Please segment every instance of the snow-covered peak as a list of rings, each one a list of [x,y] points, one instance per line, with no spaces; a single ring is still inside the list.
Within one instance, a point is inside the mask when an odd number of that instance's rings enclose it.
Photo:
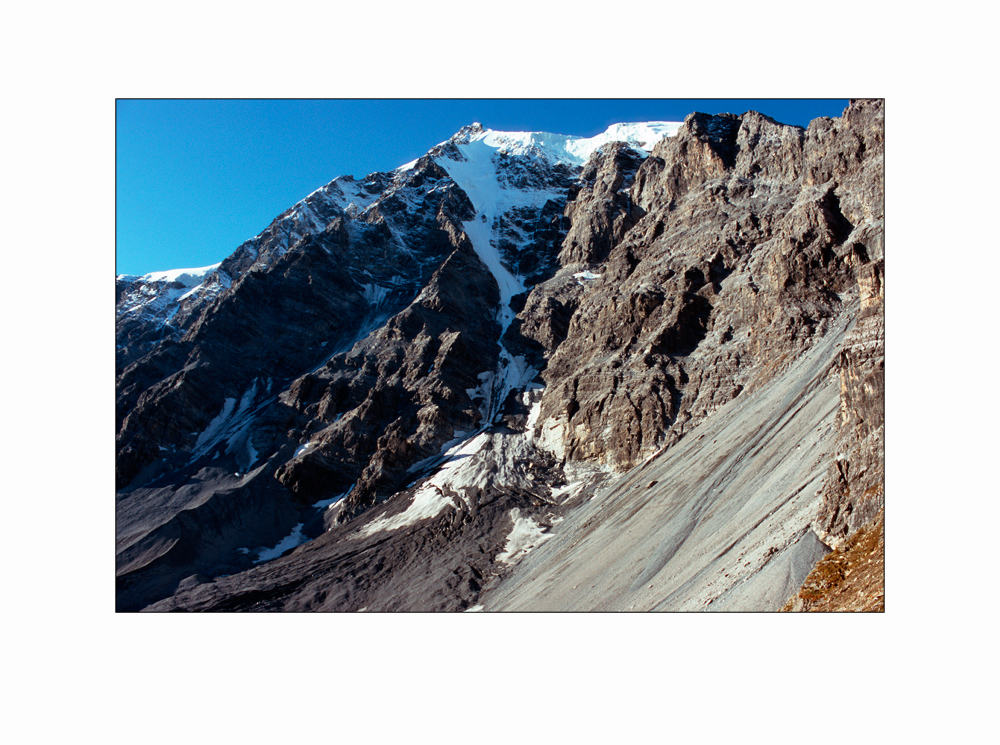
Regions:
[[[583,166],[591,154],[600,147],[611,142],[623,141],[644,152],[648,152],[661,138],[675,135],[683,122],[646,122],[642,123],[620,123],[612,125],[602,133],[591,137],[583,137],[542,132],[501,132],[488,129],[484,130],[476,125],[463,129],[463,142],[480,142],[496,151],[510,155],[530,155],[541,156],[554,163],[560,162],[576,166]]]
[[[566,185],[560,183],[550,167],[560,163],[577,169],[584,166],[591,154],[605,145],[619,140],[646,154],[663,138],[675,135],[683,122],[615,123],[597,136],[585,137],[539,132],[502,132],[484,128],[477,122],[463,128],[437,151],[436,161],[469,197],[477,216],[462,225],[479,256],[496,278],[501,298],[499,321],[504,332],[513,320],[514,312],[508,305],[511,298],[526,291],[525,278],[519,275],[510,256],[503,256],[498,248],[501,242],[494,231],[508,213],[526,208],[538,209],[550,200],[565,203]],[[519,158],[513,165],[497,155]]]
[[[171,322],[185,302],[190,310],[197,305],[211,301],[231,285],[231,279],[225,272],[219,271],[220,263],[203,267],[151,272],[141,276],[131,275],[118,275],[116,283],[121,291],[116,302],[118,319],[143,319],[160,327]]]
[[[148,273],[138,278],[146,282],[163,282],[167,283],[178,282],[187,288],[195,288],[204,282],[205,278],[219,267],[220,262],[206,267],[196,268],[178,269]]]

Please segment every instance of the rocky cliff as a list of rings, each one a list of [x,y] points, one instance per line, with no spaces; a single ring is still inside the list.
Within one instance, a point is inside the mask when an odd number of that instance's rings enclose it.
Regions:
[[[882,542],[851,540],[881,529],[883,517],[883,129],[881,101],[853,101],[841,118],[816,120],[805,130],[760,115],[692,114],[681,124],[620,125],[589,141],[535,133],[495,133],[473,124],[410,165],[358,181],[344,176],[310,195],[218,266],[190,274],[118,279],[117,585],[119,610],[238,610],[686,609],[737,610],[817,609],[815,584],[799,587],[830,550],[878,553]]]

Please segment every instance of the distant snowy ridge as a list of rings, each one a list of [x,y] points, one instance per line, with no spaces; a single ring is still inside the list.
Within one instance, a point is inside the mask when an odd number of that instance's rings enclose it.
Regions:
[[[615,123],[602,133],[591,137],[583,137],[542,132],[504,132],[487,129],[463,138],[466,143],[481,142],[499,152],[511,155],[529,155],[540,156],[554,164],[563,163],[582,167],[593,152],[611,142],[622,141],[647,154],[664,137],[674,136],[683,122]]]
[[[117,279],[137,279],[147,282],[178,282],[189,288],[193,288],[203,283],[206,277],[220,267],[220,262],[205,267],[168,270],[148,273],[144,275],[118,275]]]
[[[220,262],[206,267],[177,269],[152,272],[140,276],[123,274],[117,276],[116,282],[125,288],[118,304],[118,318],[144,318],[161,326],[171,323],[183,302],[198,304],[211,301],[231,285],[231,278],[219,269]]]

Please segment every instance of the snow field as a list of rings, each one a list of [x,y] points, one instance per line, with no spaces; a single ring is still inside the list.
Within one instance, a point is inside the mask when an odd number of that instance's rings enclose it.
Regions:
[[[214,442],[218,432],[228,420],[231,414],[236,401],[234,398],[226,398],[222,409],[218,415],[210,421],[205,430],[199,434],[195,444],[195,452],[200,451],[205,449]]]
[[[442,445],[440,454],[436,456],[432,456],[415,463],[407,469],[407,473],[414,473],[428,467],[436,461],[440,459],[447,459],[450,453],[455,447],[465,443],[471,433],[464,431],[455,431],[455,437]]]
[[[391,290],[376,284],[366,284],[362,286],[363,293],[363,297],[368,304],[373,306],[377,306],[390,294]]]
[[[515,508],[509,513],[513,523],[513,528],[507,539],[505,550],[496,556],[496,561],[511,565],[516,563],[531,550],[553,536],[544,531],[535,520],[529,517],[521,517],[519,508]]]
[[[291,533],[283,539],[273,548],[260,548],[256,549],[257,557],[252,563],[257,564],[278,558],[281,554],[290,549],[301,545],[309,540],[302,532],[305,523],[298,523],[293,529]]]
[[[498,250],[492,243],[492,226],[497,215],[504,212],[525,196],[523,192],[514,192],[503,189],[498,180],[493,160],[495,149],[481,141],[457,146],[466,160],[461,162],[442,158],[439,163],[471,200],[476,211],[474,219],[463,223],[463,228],[472,242],[474,249],[496,279],[500,292],[502,334],[513,320],[513,313],[508,306],[510,299],[525,290],[522,280],[511,273],[503,264]]]
[[[438,471],[420,487],[414,495],[411,503],[405,511],[392,517],[382,517],[363,527],[358,533],[358,537],[367,537],[379,531],[396,529],[414,524],[420,520],[436,516],[448,506],[459,507],[452,498],[444,494],[445,487],[455,490],[470,484],[466,471],[469,459],[483,448],[489,436],[483,432],[452,447],[444,454],[446,459]]]
[[[414,524],[420,520],[435,517],[447,508],[469,507],[468,501],[462,506],[451,496],[445,494],[445,490],[463,497],[467,488],[501,487],[510,485],[531,486],[530,482],[519,469],[519,465],[532,457],[533,427],[540,413],[541,403],[536,387],[522,394],[522,401],[530,406],[526,431],[513,434],[500,434],[481,431],[469,438],[456,444],[454,440],[443,447],[444,464],[418,488],[406,510],[392,517],[380,517],[359,530],[357,537],[368,537],[380,531],[396,529]],[[416,464],[410,470],[415,470],[422,464]]]
[[[203,283],[207,276],[217,269],[221,264],[221,262],[206,267],[187,269],[178,269],[148,273],[140,278],[147,282],[179,282],[187,288],[194,288]]]
[[[220,263],[196,269],[180,269],[151,273],[141,276],[119,275],[118,279],[127,279],[139,282],[139,286],[127,292],[122,299],[118,311],[119,317],[136,316],[143,317],[161,327],[169,323],[180,309],[181,302],[207,303],[214,299],[218,294],[231,286],[231,279],[225,272],[217,271]],[[206,278],[215,272],[216,280],[206,286]],[[180,282],[182,287],[167,287],[168,283]]]
[[[560,503],[565,503],[572,499],[587,485],[587,481],[575,481],[552,490],[550,496]]]
[[[541,132],[501,132],[487,130],[474,138],[497,150],[511,155],[530,154],[541,155],[551,162],[582,166],[593,152],[604,145],[617,141],[627,142],[634,148],[647,152],[664,137],[674,136],[683,122],[647,122],[643,123],[621,123],[612,125],[602,133],[588,138]]]

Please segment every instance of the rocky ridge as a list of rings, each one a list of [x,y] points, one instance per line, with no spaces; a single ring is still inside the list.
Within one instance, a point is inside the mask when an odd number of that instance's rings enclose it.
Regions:
[[[508,597],[528,565],[574,538],[568,527],[591,498],[627,499],[617,486],[659,463],[683,440],[694,444],[712,416],[768,390],[824,339],[837,345],[829,372],[839,380],[837,427],[816,418],[818,462],[828,463],[822,482],[794,511],[810,535],[750,562],[742,582],[784,562],[800,584],[824,546],[837,547],[875,517],[883,505],[882,108],[880,101],[855,101],[840,119],[817,119],[804,131],[751,111],[741,116],[694,114],[660,141],[603,142],[584,162],[561,162],[541,145],[469,126],[410,166],[362,180],[339,178],[287,212],[221,264],[197,292],[135,314],[137,280],[119,281],[118,587],[119,609],[459,610]],[[777,609],[786,598],[745,593],[743,601]],[[732,588],[708,596],[708,606],[735,602]],[[663,479],[647,496],[673,500]],[[588,607],[583,593],[565,607]]]

